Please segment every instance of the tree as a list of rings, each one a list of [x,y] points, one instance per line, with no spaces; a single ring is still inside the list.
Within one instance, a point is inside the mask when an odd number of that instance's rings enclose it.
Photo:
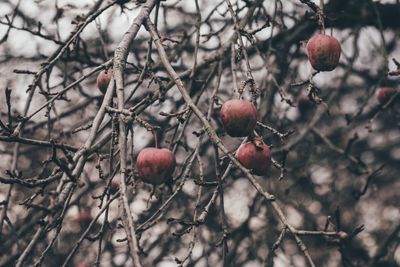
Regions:
[[[330,0],[315,2],[309,0],[271,1],[254,0],[134,1],[18,1],[6,0],[1,3],[0,40],[2,83],[0,152],[2,156],[0,179],[0,244],[2,266],[222,266],[395,266],[400,265],[398,192],[399,128],[400,122],[398,87],[400,72],[399,55],[400,1]],[[144,147],[168,148],[175,154],[177,167],[167,183],[155,186],[143,182],[135,167],[136,157]],[[223,102],[239,98],[250,100],[257,109],[257,127],[248,137],[232,137],[226,134],[219,114]],[[318,33],[333,35],[340,43],[342,54],[338,65],[333,71],[323,72],[313,70],[307,58],[305,42]],[[267,175],[257,176],[236,159],[235,152],[242,142],[252,142],[256,147],[271,146],[272,164]],[[96,88],[96,78],[101,70],[112,71],[112,78],[104,93]],[[379,102],[376,93],[381,86],[393,88],[384,101]]]

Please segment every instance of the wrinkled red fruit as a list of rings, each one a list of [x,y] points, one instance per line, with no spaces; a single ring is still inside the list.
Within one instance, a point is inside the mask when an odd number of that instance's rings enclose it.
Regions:
[[[111,79],[112,79],[113,73],[111,69],[107,70],[104,70],[100,72],[97,78],[97,86],[102,93],[105,94],[107,90],[108,85]]]
[[[384,88],[379,88],[377,91],[377,96],[378,100],[381,105],[385,105],[391,98],[396,92],[396,89],[391,87],[382,87]]]
[[[253,104],[249,101],[245,100],[234,99],[228,101],[223,104],[220,113],[221,119],[225,129],[228,134],[233,137],[241,137],[248,136],[254,129],[256,125],[257,121],[257,111]]]
[[[246,168],[252,170],[253,173],[257,175],[263,175],[267,174],[271,164],[271,154],[269,146],[265,144],[262,144],[262,148],[257,147],[253,142],[249,142],[241,145],[238,149],[236,153],[236,157],[241,164]]]
[[[155,185],[159,185],[166,182],[172,175],[174,171],[176,164],[175,156],[171,151],[167,149],[149,148],[144,148],[139,154],[136,161],[136,168],[138,172],[139,176],[144,182],[149,183]]]
[[[331,36],[319,34],[310,39],[307,44],[307,55],[312,66],[315,70],[322,71],[331,71],[337,67],[340,58],[341,52],[341,47],[337,39]]]
[[[313,109],[314,105],[315,104],[311,102],[307,95],[301,95],[297,100],[297,106],[299,111],[301,115],[305,115],[310,111]]]

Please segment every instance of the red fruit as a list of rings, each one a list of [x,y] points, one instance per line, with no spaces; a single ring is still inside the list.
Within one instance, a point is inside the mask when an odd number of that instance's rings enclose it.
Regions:
[[[377,90],[377,96],[378,100],[381,105],[385,105],[397,91],[395,88],[389,87],[382,87]]]
[[[174,171],[176,164],[175,156],[171,151],[167,149],[150,148],[146,148],[139,152],[136,162],[136,168],[138,172],[139,176],[144,182],[149,183],[155,185],[159,185],[166,182],[172,175]]]
[[[319,34],[310,39],[307,44],[307,55],[312,66],[315,70],[322,71],[331,71],[337,67],[340,58],[341,52],[341,47],[337,39],[331,36]]]
[[[76,219],[76,222],[83,225],[89,225],[93,218],[92,217],[90,211],[86,210],[81,210],[79,215]]]
[[[257,121],[257,111],[254,105],[250,101],[244,100],[235,99],[227,101],[223,104],[220,112],[220,116],[225,129],[228,134],[233,137],[241,137],[248,136],[254,129],[256,125]]]
[[[97,86],[102,93],[105,94],[107,90],[108,85],[110,81],[112,78],[113,74],[112,69],[108,69],[110,70],[104,70],[100,72],[97,78]]]
[[[114,194],[119,190],[120,186],[118,181],[114,180],[112,180],[110,186],[110,193],[113,194]]]
[[[254,174],[259,175],[263,175],[267,174],[271,164],[271,154],[269,146],[265,144],[262,144],[262,148],[258,147],[252,142],[247,142],[249,143],[242,144],[238,149],[236,153],[236,157],[241,164],[247,169],[251,169]]]
[[[314,103],[305,95],[301,95],[297,100],[297,106],[300,113],[300,114],[304,115],[308,113],[309,111],[313,109],[314,105]]]
[[[90,265],[84,262],[81,262],[76,265],[74,266],[77,267],[90,267]]]

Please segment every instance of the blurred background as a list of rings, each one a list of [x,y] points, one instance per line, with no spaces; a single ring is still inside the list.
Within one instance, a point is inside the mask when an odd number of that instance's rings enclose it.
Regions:
[[[298,230],[305,230],[347,234],[299,233],[316,266],[400,266],[400,130],[400,97],[395,94],[389,102],[378,102],[379,88],[389,87],[399,91],[400,71],[400,1],[344,0],[230,0],[241,26],[241,41],[232,38],[235,34],[235,25],[225,0],[204,0],[192,1],[166,0],[157,4],[151,14],[173,67],[182,76],[187,90],[203,114],[209,114],[211,124],[231,152],[236,150],[244,138],[233,138],[226,134],[219,118],[220,107],[227,100],[238,97],[238,91],[243,90],[243,97],[257,104],[259,125],[255,130],[272,149],[274,165],[266,176],[256,176],[263,189],[275,196],[290,224]],[[0,5],[0,108],[2,125],[0,139],[0,266],[15,266],[22,255],[26,258],[21,266],[133,266],[120,217],[121,213],[118,200],[119,158],[116,143],[117,115],[107,112],[74,190],[65,203],[58,207],[54,202],[59,192],[61,174],[74,164],[73,157],[88,139],[93,120],[104,98],[96,85],[99,66],[111,60],[116,48],[145,1],[1,0]],[[148,32],[142,27],[130,47],[124,75],[126,108],[132,108],[139,119],[128,124],[128,198],[135,222],[142,266],[224,266],[261,266],[308,266],[307,260],[290,231],[283,234],[284,226],[269,203],[261,196],[238,168],[229,166],[229,160],[222,152],[216,153],[198,118],[189,112],[181,95],[166,72]],[[135,178],[135,159],[141,149],[155,145],[151,127],[158,128],[159,146],[173,150],[178,163],[172,182],[155,188]],[[329,72],[315,72],[309,63],[306,52],[307,40],[321,32],[321,17],[324,22],[326,34],[335,36],[341,44],[342,52],[338,68]],[[222,204],[217,180],[225,171]],[[11,135],[18,125],[23,125],[17,137]],[[251,71],[249,76],[246,61],[247,56]],[[23,253],[30,244],[28,256]]]

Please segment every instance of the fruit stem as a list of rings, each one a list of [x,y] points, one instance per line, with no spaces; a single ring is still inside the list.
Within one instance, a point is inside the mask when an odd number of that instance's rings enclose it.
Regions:
[[[326,35],[325,34],[325,28],[324,13],[324,0],[320,0],[320,11],[319,18],[322,29],[322,34]]]
[[[154,138],[155,144],[155,148],[158,148],[158,138],[157,133],[158,133],[156,128],[153,128],[152,130]]]

